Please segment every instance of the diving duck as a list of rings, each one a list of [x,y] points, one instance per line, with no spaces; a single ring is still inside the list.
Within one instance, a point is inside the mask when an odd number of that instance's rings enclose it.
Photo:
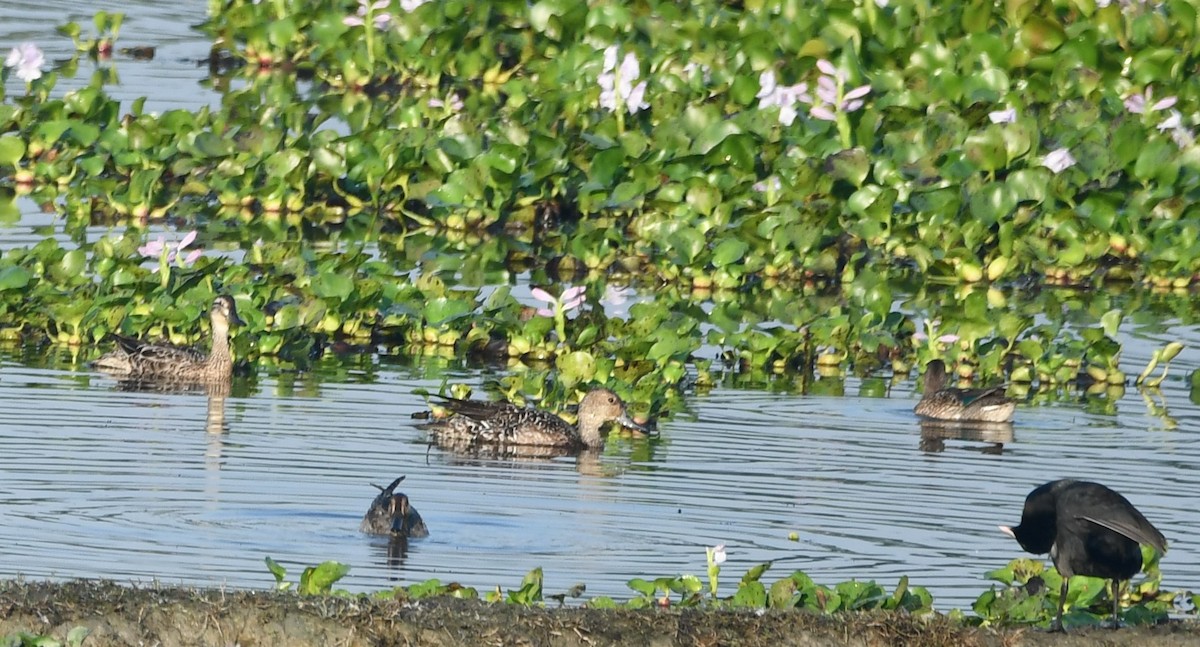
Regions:
[[[914,409],[916,415],[929,419],[946,421],[1011,422],[1015,409],[1015,401],[1005,396],[1005,386],[1001,385],[979,389],[961,389],[946,386],[947,376],[945,364],[940,360],[932,360],[926,366],[924,382],[924,395]]]
[[[466,444],[515,445],[558,447],[573,450],[602,447],[605,441],[600,429],[608,422],[615,422],[626,427],[648,433],[647,429],[630,418],[620,397],[608,389],[596,388],[586,394],[578,407],[578,426],[572,425],[556,415],[540,409],[520,407],[507,402],[493,402],[459,399],[442,396],[446,407],[456,415],[418,426],[430,431],[431,438],[437,443],[459,446]]]
[[[420,515],[410,503],[406,494],[393,492],[397,486],[406,476],[399,476],[387,488],[371,484],[381,491],[372,502],[360,525],[360,531],[368,534],[402,536],[404,537],[419,538],[428,536],[429,532]]]
[[[211,382],[229,379],[232,373],[233,359],[229,342],[230,324],[245,324],[238,316],[234,300],[230,297],[222,295],[215,299],[210,310],[211,328],[211,350],[207,355],[198,349],[161,343],[152,343],[116,334],[109,335],[117,341],[118,348],[104,355],[94,362],[95,367],[125,381],[150,381]]]

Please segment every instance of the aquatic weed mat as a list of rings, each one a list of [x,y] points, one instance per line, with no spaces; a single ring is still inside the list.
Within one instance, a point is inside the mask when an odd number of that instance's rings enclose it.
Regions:
[[[922,618],[899,613],[872,612],[824,616],[798,611],[765,612],[688,609],[641,610],[531,607],[449,598],[428,599],[417,602],[366,598],[312,597],[276,592],[126,586],[106,581],[77,581],[61,583],[0,582],[0,637],[26,632],[64,640],[70,629],[85,625],[91,632],[82,644],[87,647],[138,645],[239,647],[416,645],[429,646],[474,645],[587,646],[597,645],[798,646],[846,645],[973,646],[1067,645],[1182,645],[1200,642],[1200,628],[1195,622],[1175,622],[1157,627],[1076,630],[1062,635],[1027,629],[977,629],[938,616]]]

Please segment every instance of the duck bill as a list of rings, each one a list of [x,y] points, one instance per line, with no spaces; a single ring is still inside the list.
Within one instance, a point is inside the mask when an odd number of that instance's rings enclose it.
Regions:
[[[1011,527],[1005,526],[998,526],[999,530],[1010,537],[1016,540],[1015,533]]]
[[[637,423],[629,417],[627,413],[623,413],[617,420],[616,422],[625,427],[642,433],[649,436],[657,435],[655,432],[642,425]]]

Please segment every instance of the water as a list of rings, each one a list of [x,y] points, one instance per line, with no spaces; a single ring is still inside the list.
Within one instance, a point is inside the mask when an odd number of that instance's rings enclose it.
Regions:
[[[902,574],[932,590],[938,609],[964,608],[988,586],[982,574],[1024,554],[995,525],[1016,522],[1027,491],[1052,477],[1098,478],[1128,496],[1173,542],[1163,565],[1167,587],[1187,588],[1200,574],[1193,540],[1200,522],[1188,490],[1198,477],[1197,410],[1178,381],[1168,382],[1162,394],[1178,427],[1170,432],[1134,391],[1120,401],[1116,416],[1091,415],[1072,403],[1019,408],[1013,440],[1000,446],[988,440],[925,440],[910,410],[916,399],[909,383],[899,383],[886,398],[800,396],[722,389],[688,397],[690,411],[659,423],[660,441],[618,439],[596,460],[515,461],[462,458],[425,444],[410,415],[425,408],[414,388],[438,388],[445,369],[372,362],[370,367],[329,365],[311,374],[264,377],[255,385],[238,384],[228,397],[118,391],[113,382],[53,354],[44,361],[0,354],[0,453],[5,463],[0,479],[0,577],[106,577],[124,580],[266,588],[272,581],[261,560],[268,555],[289,567],[293,581],[304,566],[332,558],[354,567],[343,586],[364,592],[435,578],[481,588],[516,587],[527,570],[542,566],[549,594],[583,581],[588,594],[628,598],[627,579],[689,573],[704,576],[704,545],[727,544],[723,592],[730,595],[738,577],[757,562],[774,561],[768,582],[800,568],[822,583],[871,578],[890,587]],[[402,487],[430,526],[431,537],[410,542],[404,553],[356,530],[378,484],[406,474]],[[479,384],[486,376],[450,366],[450,379]],[[856,394],[858,383],[848,379],[844,392]]]

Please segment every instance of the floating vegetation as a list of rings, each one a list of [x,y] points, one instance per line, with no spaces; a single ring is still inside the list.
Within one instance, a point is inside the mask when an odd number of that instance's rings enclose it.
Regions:
[[[198,338],[197,313],[218,294],[236,289],[250,326],[234,342],[239,358],[302,364],[334,342],[409,354],[454,353],[533,367],[550,364],[557,383],[619,382],[643,402],[661,400],[685,378],[709,384],[713,370],[783,374],[900,372],[938,357],[957,361],[961,374],[1047,384],[1124,385],[1116,327],[1153,303],[1194,321],[1186,291],[1200,274],[1200,243],[1192,201],[1200,164],[1194,133],[1198,79],[1185,71],[1198,31],[1185,4],[1087,6],[1048,15],[1028,3],[982,4],[928,11],[902,3],[828,2],[802,21],[786,0],[741,7],[713,1],[633,7],[564,2],[311,3],[235,1],[213,4],[201,30],[212,39],[214,87],[225,87],[219,107],[148,113],[140,100],[123,106],[108,95],[122,15],[97,13],[92,31],[70,22],[59,30],[74,43],[74,58],[48,63],[34,45],[19,45],[4,72],[26,82],[0,104],[0,219],[16,220],[22,195],[59,215],[69,239],[6,250],[0,260],[0,336],[83,345],[115,332],[186,342]],[[96,70],[84,87],[61,94],[55,85],[90,59]],[[101,222],[112,228],[98,240],[88,240],[84,228]],[[617,313],[612,305],[625,285],[635,301]],[[1182,293],[1176,301],[1132,285]]]

